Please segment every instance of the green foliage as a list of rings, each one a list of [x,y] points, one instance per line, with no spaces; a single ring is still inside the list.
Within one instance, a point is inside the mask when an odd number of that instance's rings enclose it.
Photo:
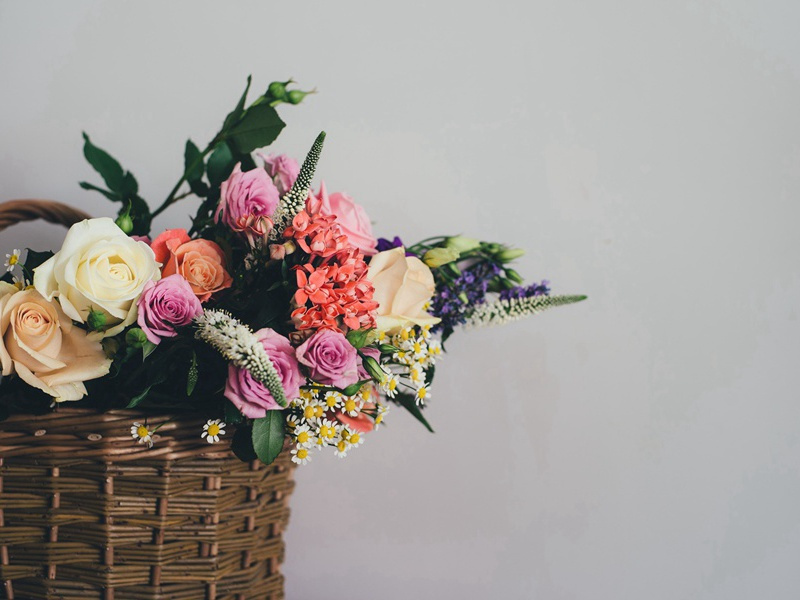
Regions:
[[[261,104],[248,108],[241,120],[225,135],[234,151],[240,154],[246,154],[254,150],[271,144],[278,136],[285,126],[274,108],[267,104]]]
[[[253,420],[252,439],[252,444],[256,454],[263,463],[268,465],[273,462],[280,453],[283,447],[285,436],[285,416],[281,410],[269,410],[265,417]]]
[[[358,330],[351,330],[346,334],[346,338],[355,349],[360,349],[374,341],[376,334],[375,329],[360,329]]]
[[[417,406],[415,398],[413,395],[400,393],[394,400],[395,402],[404,408],[421,423],[432,433],[435,432],[423,415],[419,406]]]
[[[252,434],[252,426],[245,424],[236,425],[236,429],[232,439],[231,448],[235,455],[241,460],[245,462],[250,462],[254,460],[258,457],[254,448]]]
[[[152,218],[148,205],[138,194],[138,183],[133,175],[121,167],[120,163],[104,150],[93,144],[88,135],[84,132],[84,156],[97,173],[101,176],[108,189],[104,189],[87,182],[80,182],[80,186],[85,189],[99,192],[111,201],[123,203],[119,213],[120,218],[127,217],[131,219],[130,233],[137,235],[149,235]]]
[[[199,374],[198,370],[197,361],[197,355],[195,351],[193,351],[191,361],[187,375],[186,395],[191,396],[196,386],[198,379]]]

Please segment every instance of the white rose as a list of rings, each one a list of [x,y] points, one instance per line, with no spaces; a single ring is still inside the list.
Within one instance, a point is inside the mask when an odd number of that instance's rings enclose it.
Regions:
[[[0,283],[0,371],[4,377],[15,373],[26,383],[43,391],[59,401],[80,400],[86,393],[85,381],[103,376],[109,372],[111,361],[106,356],[99,341],[90,339],[85,331],[75,326],[55,302],[46,301],[37,290],[18,291],[15,287]]]
[[[34,287],[48,300],[57,297],[65,314],[75,321],[85,323],[91,310],[106,315],[107,329],[99,336],[104,337],[115,335],[137,320],[137,301],[146,282],[160,279],[160,270],[153,251],[145,242],[136,241],[127,236],[109,217],[85,220],[72,226],[68,232],[60,251],[34,270]]]
[[[420,326],[436,324],[441,320],[425,312],[425,307],[435,292],[434,278],[429,268],[417,257],[405,257],[405,248],[397,247],[377,254],[371,258],[367,278],[373,283],[374,289],[373,299],[379,303],[376,322],[379,331],[390,331],[411,324]]]

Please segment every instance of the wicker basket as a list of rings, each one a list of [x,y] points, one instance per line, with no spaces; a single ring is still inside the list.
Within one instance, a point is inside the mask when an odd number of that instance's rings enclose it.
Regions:
[[[152,599],[199,600],[275,600],[283,598],[283,578],[278,570],[285,551],[281,535],[288,521],[287,499],[293,488],[293,465],[286,451],[272,464],[244,463],[232,455],[228,436],[211,446],[199,437],[204,420],[192,415],[148,415],[152,424],[174,419],[159,429],[157,444],[151,449],[133,442],[129,432],[132,422],[145,420],[145,414],[128,410],[103,413],[62,405],[47,415],[16,415],[0,423],[0,575],[5,599],[139,600]],[[87,215],[56,202],[16,201],[0,205],[0,229],[19,221],[40,218],[69,226]]]

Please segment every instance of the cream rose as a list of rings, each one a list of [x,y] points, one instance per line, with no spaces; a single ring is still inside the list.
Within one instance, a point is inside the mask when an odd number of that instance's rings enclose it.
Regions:
[[[17,291],[15,287],[0,283],[0,365],[3,377],[15,373],[26,383],[43,391],[59,401],[79,400],[86,394],[85,381],[101,377],[109,372],[111,360],[107,358],[99,341],[91,341],[85,331],[75,326],[56,302],[49,302],[36,290]]]
[[[436,324],[441,320],[426,313],[424,307],[430,300],[435,291],[435,284],[431,271],[422,261],[415,257],[406,257],[404,248],[398,247],[377,254],[371,258],[367,277],[374,285],[373,299],[379,303],[376,322],[379,331],[390,331],[411,324],[422,326]]]
[[[118,333],[136,321],[137,315],[136,301],[142,293],[145,283],[159,279],[161,275],[153,250],[145,242],[132,240],[109,217],[85,220],[72,226],[68,232],[60,251],[34,270],[34,286],[48,301],[57,296],[65,315],[76,321],[85,323],[91,310],[105,314],[108,328],[101,334],[91,334],[95,337],[108,337]]]

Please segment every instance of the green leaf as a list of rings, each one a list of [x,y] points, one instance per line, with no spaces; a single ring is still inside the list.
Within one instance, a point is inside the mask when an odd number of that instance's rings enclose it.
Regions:
[[[152,342],[148,340],[144,342],[142,347],[143,359],[144,361],[149,356],[158,347],[157,344],[152,343]]]
[[[51,251],[38,252],[28,248],[24,265],[25,269],[31,272],[43,263],[50,259],[55,254]]]
[[[419,407],[416,403],[415,397],[407,394],[399,394],[394,400],[403,407],[432,433],[434,433],[434,431],[423,415]]]
[[[200,181],[204,172],[204,166],[203,156],[200,150],[191,140],[187,140],[185,148],[184,161],[186,181],[193,182]]]
[[[281,410],[269,410],[265,417],[254,420],[253,424],[252,437],[253,447],[257,456],[265,464],[271,464],[280,453],[283,447],[285,435],[285,416]]]
[[[94,185],[87,182],[79,182],[79,185],[82,189],[99,192],[108,199],[112,201],[119,202],[123,201],[122,196],[114,192],[112,192]]]
[[[143,391],[132,398],[126,407],[129,409],[134,408],[140,404],[147,396],[152,388],[155,384],[155,383],[146,387]]]
[[[188,372],[187,377],[187,383],[186,392],[187,396],[191,396],[196,386],[198,379],[199,374],[197,364],[197,355],[193,350],[192,354],[192,358]]]
[[[227,130],[239,120],[244,111],[244,108],[251,83],[252,77],[249,75],[247,79],[246,87],[236,106],[232,112],[227,115],[223,125],[223,131]]]
[[[364,384],[373,380],[369,379],[364,379],[366,380],[361,380],[355,383],[348,386],[342,390],[342,393],[347,396],[351,396],[359,392],[359,391]]]
[[[217,186],[223,182],[231,173],[235,165],[235,161],[230,148],[226,142],[220,142],[209,157],[207,165],[207,171],[209,183],[213,186]]]
[[[271,144],[278,136],[285,124],[280,118],[274,108],[267,104],[262,104],[248,108],[240,122],[230,130],[226,136],[235,150],[242,154],[246,154],[254,150]]]
[[[370,343],[376,334],[374,329],[360,329],[358,330],[351,330],[346,334],[346,338],[354,348],[359,349]]]
[[[243,422],[245,418],[236,406],[229,401],[224,402],[224,421],[229,424],[237,424]]]
[[[257,455],[253,447],[252,432],[252,428],[247,425],[237,425],[231,444],[231,448],[235,455],[241,460],[245,462],[250,462],[256,459]]]
[[[92,144],[87,134],[83,132],[84,144],[84,156],[93,168],[101,175],[109,189],[116,192],[120,192],[124,186],[123,182],[125,174],[118,161],[112,157],[107,152]]]

